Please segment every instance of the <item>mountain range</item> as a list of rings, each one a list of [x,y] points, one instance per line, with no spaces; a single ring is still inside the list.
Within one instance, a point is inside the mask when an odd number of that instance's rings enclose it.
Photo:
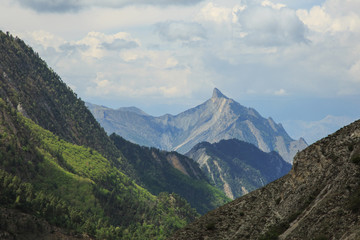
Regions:
[[[136,121],[143,121],[145,131],[150,123],[154,124],[154,135],[162,126],[164,134],[171,129],[173,134],[183,138],[177,150],[183,146],[190,147],[197,139],[216,138],[211,131],[223,137],[214,143],[200,141],[188,154],[199,161],[197,163],[175,151],[170,152],[133,143],[114,133],[109,136],[96,120],[83,102],[39,56],[19,38],[0,31],[0,239],[167,239],[301,239],[333,239],[360,240],[360,119],[297,153],[290,171],[287,175],[228,203],[228,199],[217,187],[223,190],[230,189],[234,197],[237,193],[228,177],[235,179],[232,170],[253,173],[256,182],[274,179],[291,167],[280,158],[281,146],[284,154],[290,154],[295,141],[288,136],[282,126],[260,116],[255,110],[244,107],[223,95],[219,90],[215,89],[212,98],[201,105],[175,116],[170,115],[154,118],[135,108],[124,108],[119,111],[135,121],[132,127],[136,127]],[[256,142],[252,145],[231,136],[232,132]],[[256,147],[264,148],[270,153],[260,152]],[[212,171],[200,171],[207,165]],[[237,182],[246,183],[245,177]],[[226,133],[226,126],[233,131]],[[276,168],[268,172],[270,166]],[[199,218],[199,213],[206,213]]]
[[[170,239],[258,239],[262,240],[269,239],[327,239],[356,240],[360,238],[360,121],[359,120],[318,141],[296,155],[291,171],[283,177],[263,187],[233,201],[215,210],[208,213],[174,234]]]
[[[159,148],[165,150],[177,151],[180,153],[185,153],[198,143],[206,141],[212,143],[225,139],[230,139],[235,138],[247,142],[252,143],[264,152],[277,151],[287,162],[291,163],[294,156],[298,151],[304,149],[307,145],[304,139],[294,140],[288,135],[281,124],[276,124],[272,118],[265,119],[254,109],[245,107],[222,94],[219,90],[215,88],[211,98],[202,104],[190,109],[175,116],[168,114],[158,117],[151,116],[134,107],[128,108],[120,108],[116,110],[102,106],[87,103],[87,106],[97,120],[104,128],[108,134],[115,133],[130,141],[141,145]]]
[[[220,142],[211,144],[207,142],[200,143],[193,147],[186,155],[196,161],[207,175],[213,184],[225,193],[229,198],[234,199],[261,187],[287,174],[291,170],[291,165],[283,160],[281,156],[275,152],[265,153],[252,144],[241,141],[237,139],[230,139],[228,140],[221,140]]]

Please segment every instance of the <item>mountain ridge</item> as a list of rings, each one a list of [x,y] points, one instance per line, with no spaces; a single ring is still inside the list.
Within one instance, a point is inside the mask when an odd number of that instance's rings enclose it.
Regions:
[[[230,98],[226,97],[219,89],[215,88],[211,98],[199,105],[176,115],[166,114],[160,117],[146,116],[127,111],[100,108],[93,104],[87,103],[88,107],[94,116],[105,129],[109,135],[114,132],[130,141],[141,145],[155,147],[165,150],[174,150],[184,154],[188,151],[196,144],[203,141],[207,141],[211,143],[217,142],[223,139],[229,139],[234,138],[251,143],[258,147],[263,151],[268,152],[275,150],[287,161],[291,163],[293,157],[297,151],[302,149],[307,146],[305,140],[301,138],[295,141],[288,135],[282,125],[275,123],[272,118],[264,119],[255,109],[245,107]]]
[[[269,183],[281,177],[290,171],[291,165],[283,160],[279,154],[275,152],[265,153],[252,144],[235,139],[223,140],[219,142],[211,144],[207,142],[200,143],[194,146],[186,155],[200,164],[200,168],[207,174],[209,178],[216,187],[224,192],[229,198],[234,199],[248,193]]]

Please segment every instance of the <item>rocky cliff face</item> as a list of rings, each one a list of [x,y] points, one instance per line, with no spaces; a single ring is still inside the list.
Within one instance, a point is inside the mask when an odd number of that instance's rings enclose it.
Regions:
[[[223,140],[217,143],[212,144],[205,142],[197,144],[191,151],[185,155],[195,160],[203,171],[214,185],[225,193],[229,198],[233,199],[239,197],[263,186],[287,174],[291,170],[291,165],[283,160],[280,155],[275,152],[265,153],[252,144],[235,139]]]
[[[254,109],[245,107],[231,99],[223,95],[219,90],[215,88],[211,99],[196,107],[188,110],[175,116],[171,115],[166,115],[159,117],[153,117],[138,111],[122,109],[115,110],[90,104],[87,105],[96,118],[105,129],[109,133],[115,132],[126,139],[141,145],[152,146],[166,150],[174,150],[182,153],[186,153],[195,145],[200,142],[206,141],[212,143],[217,142],[223,139],[230,139],[234,138],[251,143],[258,147],[264,152],[277,151],[286,161],[291,163],[294,155],[300,150],[307,146],[306,142],[302,139],[295,141],[287,134],[281,124],[276,124],[271,118],[265,119]]]
[[[360,239],[360,121],[358,121],[317,142],[296,155],[292,169],[288,175],[262,188],[244,196],[207,214],[178,232],[171,239],[355,239]]]

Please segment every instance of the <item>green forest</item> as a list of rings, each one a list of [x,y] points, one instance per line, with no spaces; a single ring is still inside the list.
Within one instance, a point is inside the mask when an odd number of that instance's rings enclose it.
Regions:
[[[110,162],[95,150],[85,147],[72,144],[60,139],[49,131],[45,130],[20,114],[10,107],[1,99],[1,169],[1,192],[0,197],[2,206],[16,208],[46,219],[50,223],[77,233],[85,232],[98,238],[114,239],[118,238],[133,239],[141,239],[162,238],[191,221],[198,215],[183,198],[175,194],[161,193],[157,196],[152,195],[114,167],[112,167]]]

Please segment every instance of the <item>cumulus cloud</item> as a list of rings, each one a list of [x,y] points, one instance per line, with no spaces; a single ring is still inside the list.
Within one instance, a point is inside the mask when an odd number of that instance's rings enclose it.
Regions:
[[[175,21],[168,21],[166,22],[158,23],[156,26],[156,31],[162,39],[166,40],[167,41],[175,41],[194,42],[206,39],[206,31],[202,25],[198,23],[193,22]]]
[[[297,16],[295,11],[282,5],[277,5],[273,4],[269,1],[265,1],[260,5],[251,4],[246,8],[235,13],[237,20],[243,34],[242,37],[248,44],[253,45],[266,46],[268,47],[273,46],[290,45],[294,43],[307,43],[308,41],[306,37],[306,27],[302,21]]]
[[[85,98],[94,97],[94,102],[106,96],[117,104],[126,104],[121,101],[144,100],[157,104],[165,101],[153,99],[184,99],[191,94],[191,99],[205,99],[214,86],[227,91],[233,96],[250,97],[265,96],[278,99],[289,99],[295,96],[318,96],[325,97],[358,95],[360,84],[360,43],[359,0],[320,0],[294,0],[210,0],[192,7],[174,7],[162,8],[171,1],[114,1],[76,0],[72,1],[58,0],[15,0],[40,12],[75,12],[89,6],[90,10],[64,16],[59,14],[41,14],[21,8],[10,0],[6,0],[13,11],[11,13],[5,7],[0,9],[3,25],[15,29],[15,22],[20,26],[22,22],[26,23],[20,31],[32,31],[25,39],[67,83],[77,89],[78,94]],[[117,8],[132,4],[147,4],[152,6],[143,7],[133,6],[122,9]],[[191,4],[195,1],[172,1],[176,4]],[[292,6],[300,6],[311,5],[301,10],[295,10]],[[113,29],[126,29],[127,33],[115,33]],[[15,21],[10,16],[21,16]],[[45,30],[34,32],[35,28]],[[20,9],[22,14],[14,14]],[[184,49],[184,45],[193,47]]]
[[[198,3],[203,0],[104,0],[100,1],[96,0],[15,0],[23,6],[34,10],[38,12],[50,12],[59,13],[72,12],[76,12],[85,8],[94,7],[99,7],[122,8],[126,6],[133,5],[150,5],[159,6],[182,5],[193,5]]]
[[[198,14],[196,18],[201,21],[207,21],[214,22],[219,24],[223,23],[227,23],[231,21],[232,15],[232,10],[231,8],[215,5],[215,4],[211,2],[204,6]]]
[[[304,9],[298,10],[297,14],[301,20],[307,26],[310,31],[310,38],[314,45],[314,52],[322,62],[320,70],[325,68],[325,72],[331,73],[333,76],[337,76],[339,80],[338,84],[339,88],[338,95],[348,95],[355,94],[354,87],[349,87],[348,84],[360,83],[360,44],[358,40],[360,37],[360,2],[356,0],[341,1],[339,0],[327,0],[322,5],[314,6],[308,10]]]
[[[360,2],[356,0],[349,0],[345,2],[337,0],[328,0],[321,6],[313,6],[310,10],[302,9],[297,11],[297,14],[299,17],[311,30],[324,33],[327,32],[333,33],[350,31],[351,32],[360,32]]]
[[[102,43],[102,45],[105,49],[110,50],[115,50],[128,49],[135,48],[139,46],[137,42],[133,41],[129,41],[122,39],[115,39],[115,40],[109,43],[110,42],[106,42]]]
[[[70,44],[66,44],[67,48],[72,47],[76,47],[81,50],[84,57],[88,57],[100,59],[108,54],[104,51],[119,51],[129,49],[136,48],[140,46],[140,41],[131,37],[131,35],[125,32],[121,32],[114,34],[106,34],[98,32],[89,32],[84,38],[75,42]]]
[[[261,4],[263,6],[269,6],[275,9],[280,9],[284,7],[286,7],[286,5],[284,4],[278,3],[276,4],[268,0],[264,0]]]

